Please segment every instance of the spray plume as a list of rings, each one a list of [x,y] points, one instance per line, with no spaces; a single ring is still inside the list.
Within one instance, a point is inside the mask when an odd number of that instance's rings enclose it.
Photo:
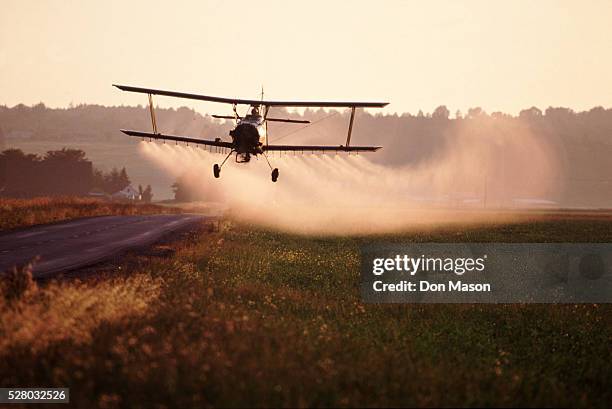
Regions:
[[[227,203],[234,217],[293,232],[319,234],[380,233],[397,231],[415,226],[433,225],[455,221],[482,221],[501,216],[490,210],[518,206],[517,198],[540,198],[554,196],[556,164],[553,154],[534,138],[528,134],[489,141],[467,135],[457,139],[458,143],[447,143],[435,157],[412,166],[389,167],[371,162],[363,156],[341,154],[335,155],[300,155],[288,154],[269,156],[273,166],[279,168],[281,173],[277,184],[270,181],[270,170],[264,159],[253,158],[250,163],[238,165],[229,160],[223,168],[221,178],[216,181],[212,175],[212,165],[222,160],[222,155],[194,147],[170,144],[141,143],[141,152],[177,178],[189,181],[189,186],[203,196]]]

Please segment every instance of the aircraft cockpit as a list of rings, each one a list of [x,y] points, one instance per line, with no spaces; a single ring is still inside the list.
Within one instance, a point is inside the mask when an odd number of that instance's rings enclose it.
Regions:
[[[243,120],[249,122],[256,124],[260,124],[262,121],[262,116],[260,115],[258,107],[253,107],[250,113],[246,115],[245,116]]]

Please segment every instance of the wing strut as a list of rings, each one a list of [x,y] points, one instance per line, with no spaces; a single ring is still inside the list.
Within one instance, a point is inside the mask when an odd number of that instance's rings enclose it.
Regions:
[[[240,117],[237,111],[237,107],[235,103],[232,106],[234,114],[234,117],[237,124],[238,120],[239,118],[240,120]]]
[[[148,96],[151,119],[153,131],[154,134],[159,134],[157,127],[153,102],[152,94],[149,93]]]
[[[352,105],[351,110],[350,122],[349,124],[348,133],[346,142],[346,146],[347,148],[350,144],[350,142],[352,131],[356,107]]]
[[[267,117],[270,107],[271,106],[266,105],[264,108],[264,114],[263,116],[265,128],[265,141],[266,147],[269,143],[268,142],[268,132],[267,121]],[[263,85],[262,87],[262,101],[263,99]]]

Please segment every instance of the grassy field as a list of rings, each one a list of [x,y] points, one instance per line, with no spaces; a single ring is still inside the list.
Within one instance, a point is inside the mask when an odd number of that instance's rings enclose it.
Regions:
[[[456,225],[389,236],[352,237],[307,237],[285,234],[225,221],[217,232],[204,227],[141,254],[134,254],[99,269],[94,277],[54,282],[39,286],[29,280],[27,272],[17,273],[4,280],[0,308],[0,375],[4,386],[68,386],[72,403],[85,407],[302,406],[529,406],[606,407],[612,406],[612,309],[610,305],[370,305],[361,303],[358,287],[359,244],[365,241],[415,241],[448,242],[466,241],[533,242],[612,241],[611,221],[557,218],[480,226]]]
[[[0,231],[14,228],[54,222],[83,217],[110,215],[126,215],[172,213],[181,212],[181,209],[170,206],[161,206],[150,204],[111,202],[96,199],[68,197],[42,197],[31,199],[0,199]]]

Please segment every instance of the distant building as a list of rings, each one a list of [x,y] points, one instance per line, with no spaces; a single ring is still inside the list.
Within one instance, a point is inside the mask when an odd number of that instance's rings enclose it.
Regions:
[[[141,200],[141,197],[139,191],[134,188],[133,186],[129,185],[127,187],[117,192],[112,194],[111,197],[116,200],[131,200],[135,201],[137,200]]]

